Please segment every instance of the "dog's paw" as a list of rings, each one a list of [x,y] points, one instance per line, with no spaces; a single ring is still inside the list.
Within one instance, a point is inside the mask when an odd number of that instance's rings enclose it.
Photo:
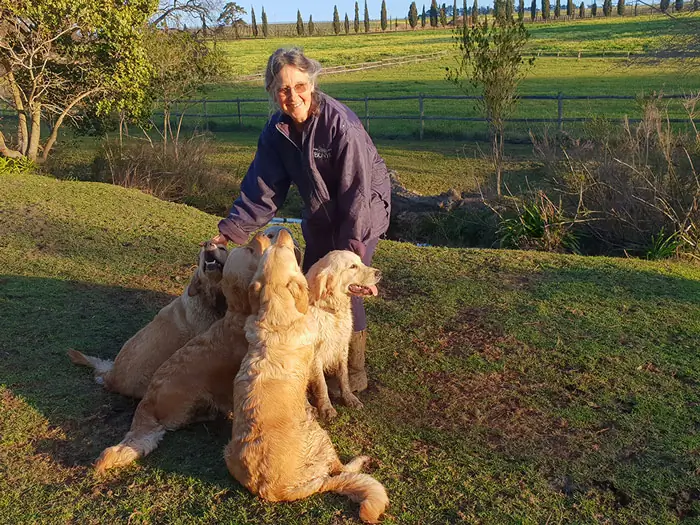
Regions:
[[[354,394],[350,393],[347,395],[343,396],[344,405],[357,409],[363,408],[363,404]]]
[[[139,452],[132,447],[121,444],[105,449],[95,463],[95,470],[100,474],[112,468],[121,467],[129,464],[138,459],[140,456]]]
[[[327,421],[332,419],[337,416],[337,411],[332,405],[328,404],[328,405],[320,407],[319,412],[322,420]]]

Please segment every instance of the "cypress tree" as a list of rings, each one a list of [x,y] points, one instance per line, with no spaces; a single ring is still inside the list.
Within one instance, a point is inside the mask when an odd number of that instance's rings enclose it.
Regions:
[[[560,16],[560,12],[561,8],[560,3],[561,0],[556,0],[556,2],[554,10],[554,16],[557,20]]]
[[[344,22],[344,26],[345,34],[348,35],[350,30],[350,24],[348,16],[346,12]]]
[[[367,5],[367,0],[365,0],[364,9],[364,29],[365,33],[368,33],[370,29],[370,20],[369,13]]]
[[[385,0],[382,0],[381,9],[381,14],[380,18],[381,28],[382,31],[385,31],[387,27],[387,17],[386,4]]]
[[[505,0],[505,16],[507,20],[511,20],[513,17],[513,6],[514,8],[513,0]]]
[[[453,5],[453,11],[452,22],[453,28],[457,27],[457,18],[458,14],[457,5],[457,0],[454,0]]]
[[[359,33],[360,22],[359,19],[359,5],[357,1],[355,2],[354,21],[354,31],[355,33]]]
[[[592,17],[596,17],[597,15],[597,4],[595,0],[591,6],[591,15]]]
[[[263,6],[261,16],[262,30],[264,38],[267,38],[268,34],[268,24],[267,17]]]
[[[548,0],[542,0],[542,4],[541,11],[543,20],[547,21],[550,17],[550,1]]]
[[[445,27],[447,24],[446,7],[447,6],[443,3],[440,9],[440,23],[442,27]]]
[[[582,1],[579,7],[579,17],[580,19],[584,19],[585,17],[585,5],[583,1]]]
[[[251,23],[252,33],[254,37],[258,37],[258,30],[254,9],[251,5]]]
[[[432,0],[430,10],[430,23],[431,27],[437,27],[438,23],[438,8],[436,0]]]
[[[670,5],[670,0],[660,0],[659,8],[662,12],[666,12],[668,9]]]
[[[634,8],[634,16],[636,17],[638,13],[638,1],[635,1]]]
[[[424,28],[426,24],[426,14],[425,5],[423,5],[423,7],[421,17],[421,27]]]
[[[612,0],[604,0],[603,7],[603,15],[607,17],[611,15],[612,9]]]
[[[624,16],[625,12],[625,0],[618,0],[617,7],[617,12],[618,16]]]
[[[679,12],[683,10],[684,4],[684,0],[675,0],[675,8],[677,12]]]
[[[530,12],[531,20],[533,23],[536,19],[537,13],[537,0],[532,0],[530,8]]]
[[[524,0],[519,0],[518,11],[518,20],[521,22],[525,21],[524,20],[525,14],[525,5]]]
[[[495,18],[500,18],[502,14],[501,4],[503,0],[494,0],[493,14]]]
[[[313,20],[312,21],[312,16],[311,14],[307,25],[308,36],[313,36],[315,30],[315,26]]]
[[[463,14],[462,12],[463,20],[463,26],[466,27],[467,25],[467,18],[468,20],[467,13],[468,15],[467,6],[467,0],[463,0]]]
[[[478,20],[478,16],[479,12],[477,0],[474,0],[474,2],[472,8],[472,12],[471,16],[472,22],[472,26],[477,24]]]
[[[299,10],[297,12],[297,23],[296,25],[297,29],[297,33],[300,37],[304,35],[304,26],[301,14]]]
[[[408,18],[410,26],[414,30],[417,25],[418,21],[418,17],[417,8],[415,1],[411,3],[408,15]]]
[[[693,5],[693,11],[700,11],[700,0],[694,0]]]
[[[338,10],[336,5],[335,7],[334,5],[333,22],[333,29],[336,36],[340,33],[340,22]]]
[[[567,5],[567,16],[572,19],[575,15],[575,6],[573,0],[568,0]]]

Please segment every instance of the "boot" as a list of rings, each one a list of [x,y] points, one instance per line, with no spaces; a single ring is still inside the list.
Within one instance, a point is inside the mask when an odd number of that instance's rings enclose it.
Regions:
[[[353,332],[349,347],[348,364],[348,370],[350,389],[353,392],[360,392],[365,390],[368,385],[368,381],[365,366],[365,356],[367,336],[367,329],[356,332]]]

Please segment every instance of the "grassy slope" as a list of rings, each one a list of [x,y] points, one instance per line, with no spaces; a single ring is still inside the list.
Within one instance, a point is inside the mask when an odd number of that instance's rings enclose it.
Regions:
[[[368,303],[371,331],[369,364],[372,387],[363,397],[364,411],[340,410],[340,418],[327,427],[343,458],[363,452],[374,458],[373,474],[387,486],[392,502],[388,523],[673,523],[700,517],[700,410],[700,359],[696,353],[700,332],[700,270],[683,264],[549,255],[525,252],[431,249],[383,241],[374,262],[385,272],[381,298]],[[340,496],[324,495],[293,504],[265,504],[250,496],[230,478],[220,455],[230,429],[224,421],[199,425],[166,436],[160,448],[136,466],[98,480],[89,465],[104,447],[116,443],[127,429],[136,403],[107,393],[93,383],[88,372],[69,363],[64,353],[69,346],[107,357],[183,287],[200,240],[212,234],[217,219],[187,207],[160,202],[139,193],[115,187],[26,176],[0,177],[0,319],[0,512],[4,523],[53,522],[101,523],[117,521],[176,523],[348,523],[356,520],[356,506]]]

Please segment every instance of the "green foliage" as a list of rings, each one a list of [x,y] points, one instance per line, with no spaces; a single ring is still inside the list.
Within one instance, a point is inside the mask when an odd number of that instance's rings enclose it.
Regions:
[[[660,0],[659,7],[660,10],[665,13],[668,9],[670,5],[670,0]]]
[[[38,169],[35,163],[30,160],[26,157],[14,158],[9,158],[0,156],[0,176],[26,174],[34,174]]]
[[[620,16],[624,16],[625,12],[625,0],[618,0],[617,5],[617,14]]]
[[[386,4],[385,0],[382,0],[381,8],[380,13],[380,26],[382,31],[385,31],[387,27],[387,13]]]
[[[443,3],[439,11],[439,21],[441,26],[444,27],[447,25],[446,5]]]
[[[604,16],[608,17],[611,15],[612,11],[612,0],[604,0],[603,3],[603,12]]]
[[[582,1],[579,7],[579,15],[578,15],[580,19],[584,19],[585,17],[585,5],[583,1]]]
[[[478,0],[474,0],[472,7],[471,17],[472,25],[473,26],[477,24],[478,23],[479,9],[477,1]],[[464,27],[466,28],[466,23]]]
[[[453,2],[452,19],[452,23],[453,27],[457,27],[458,10],[457,7],[457,0],[454,0]]]
[[[467,0],[463,0],[463,26],[467,26],[468,24],[468,17]]]
[[[412,29],[415,29],[417,25],[418,21],[418,17],[417,8],[415,1],[413,1],[410,5],[408,16],[408,18],[409,24]]]
[[[338,35],[340,32],[340,20],[338,11],[337,6],[334,6],[333,21],[333,30],[335,35]]]
[[[359,5],[357,1],[355,2],[354,11],[354,19],[353,26],[355,34],[359,33],[360,24],[359,13]]]
[[[563,211],[561,203],[557,206],[540,190],[532,201],[523,203],[521,207],[517,205],[517,213],[516,217],[503,218],[499,225],[497,234],[503,247],[553,252],[564,252],[579,253],[579,245],[577,237],[573,231],[574,221],[566,217]]]
[[[258,36],[259,32],[256,19],[254,9],[251,5],[251,27],[253,36],[256,37]]]
[[[595,18],[597,15],[597,4],[595,0],[591,6],[591,16]]]
[[[434,28],[437,27],[438,23],[439,9],[436,0],[431,0],[431,5],[429,14],[430,18],[430,26]]]
[[[519,0],[518,7],[518,18],[520,22],[524,22],[525,12],[525,4],[524,0]]]
[[[367,4],[367,0],[365,0],[364,9],[364,19],[363,17],[364,29],[365,33],[368,33],[370,29],[370,18]]]
[[[676,12],[680,12],[683,10],[684,6],[684,0],[675,0],[675,8]]]
[[[550,16],[550,0],[541,0],[541,15],[543,20],[549,20]]]
[[[261,19],[262,27],[262,31],[264,38],[268,38],[268,22],[266,13],[263,6],[262,11]]]
[[[668,235],[665,232],[663,227],[657,234],[652,236],[650,245],[646,253],[646,258],[649,260],[659,260],[672,258],[677,256],[683,246],[684,242],[681,236],[675,231]]]
[[[310,15],[308,24],[307,25],[308,34],[309,36],[313,36],[315,31],[315,25],[312,18],[312,15]]]
[[[296,29],[298,37],[299,36],[303,36],[304,34],[304,25],[300,10],[298,10],[297,13]]]
[[[236,32],[240,25],[244,23],[242,16],[246,14],[246,10],[235,2],[227,2],[224,6],[218,18],[220,24],[233,27]]]
[[[350,31],[350,24],[348,15],[346,12],[344,22],[344,26],[345,34],[348,35]]]
[[[421,26],[423,29],[426,25],[427,14],[426,13],[425,5],[423,5],[421,17]]]
[[[555,0],[554,15],[554,16],[557,20],[561,15],[561,0]]]
[[[575,8],[574,1],[572,0],[568,0],[567,3],[567,15],[569,18],[573,18],[575,14]]]

